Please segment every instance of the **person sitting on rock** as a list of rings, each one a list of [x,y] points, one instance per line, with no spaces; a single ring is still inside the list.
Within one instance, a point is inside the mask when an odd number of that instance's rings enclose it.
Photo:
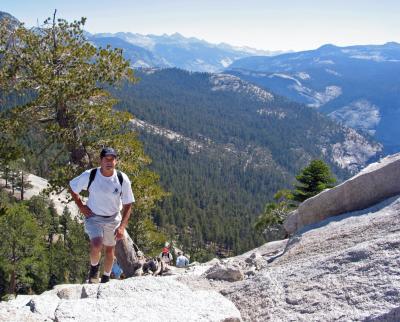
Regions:
[[[173,263],[173,257],[168,248],[166,247],[165,246],[159,256],[159,257],[165,264],[170,265]]]
[[[143,275],[147,275],[149,274],[154,276],[161,275],[162,275],[165,270],[166,269],[165,264],[159,257],[155,258],[152,258],[142,265]]]
[[[188,266],[189,262],[188,258],[181,252],[178,252],[178,256],[176,260],[176,267],[180,268]]]
[[[138,250],[136,256],[137,254],[137,260],[135,264],[135,269],[134,276],[141,276],[145,274],[144,269],[144,265],[146,264],[147,260],[142,251]]]

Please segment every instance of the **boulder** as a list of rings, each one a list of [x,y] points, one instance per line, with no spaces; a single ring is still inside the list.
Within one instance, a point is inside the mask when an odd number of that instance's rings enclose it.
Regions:
[[[29,306],[22,307],[18,307],[14,305],[10,305],[9,303],[5,302],[0,302],[0,321],[15,322],[41,322],[46,321],[50,322],[55,320],[50,319],[47,317],[43,316],[38,313],[31,313]]]
[[[27,306],[21,306],[29,299],[25,297],[0,304],[0,321],[56,321],[60,322],[71,321],[77,322],[82,321],[153,321],[176,321],[180,320],[191,321],[241,321],[241,316],[237,308],[230,301],[214,290],[192,289],[172,277],[161,277],[147,276],[131,278],[123,280],[112,280],[107,284],[69,285],[59,285],[55,289],[33,297]]]
[[[396,195],[400,193],[400,153],[382,159],[376,163],[371,164],[355,176],[332,189],[326,190],[315,196],[306,200],[293,212],[289,215],[284,224],[285,230],[291,235],[305,226],[319,222],[327,218],[348,212],[367,208],[385,199]]]
[[[32,299],[28,304],[30,307],[30,309],[33,313],[37,313],[49,319],[54,320],[55,318],[54,314],[60,301],[60,299],[57,295],[53,294],[48,294],[40,296],[39,296]]]
[[[18,308],[28,306],[31,300],[34,298],[38,297],[38,295],[19,295],[14,299],[7,302]]]
[[[120,281],[112,281],[106,284],[100,284],[96,298],[92,298],[69,300],[63,300],[59,305],[55,313],[55,321],[110,321],[114,320],[123,321],[153,321],[175,321],[182,320],[183,315],[185,321],[230,321],[241,321],[240,313],[234,305],[220,294],[214,291],[192,291],[186,285],[169,278],[157,278],[149,276],[147,277],[138,277]]]
[[[245,259],[245,262],[249,265],[255,267],[256,270],[258,270],[265,266],[266,266],[267,262],[260,254],[256,253],[252,253],[249,257]]]
[[[205,276],[207,279],[220,280],[231,282],[234,282],[239,281],[244,279],[244,274],[242,270],[237,266],[229,264],[221,264],[217,263],[208,270],[205,272]]]
[[[82,298],[83,289],[82,285],[57,285],[59,286],[55,288],[56,294],[60,299],[71,299]]]
[[[126,230],[125,234],[123,239],[117,241],[115,249],[115,255],[121,268],[124,273],[126,277],[130,277],[135,276],[135,272],[142,266],[137,255],[138,250],[139,250],[135,243],[132,240]]]

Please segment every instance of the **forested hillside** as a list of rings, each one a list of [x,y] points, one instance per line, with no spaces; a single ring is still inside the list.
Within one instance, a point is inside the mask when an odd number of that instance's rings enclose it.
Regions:
[[[294,103],[235,78],[224,75],[216,75],[205,73],[192,73],[176,69],[138,71],[136,75],[141,79],[137,85],[123,85],[118,89],[112,89],[113,94],[121,100],[116,108],[129,111],[142,122],[135,122],[135,128],[140,130],[146,153],[152,157],[154,170],[160,174],[162,186],[172,194],[153,212],[156,222],[183,243],[185,249],[194,253],[199,252],[207,244],[211,253],[221,246],[225,251],[241,252],[264,242],[261,235],[253,231],[253,223],[265,204],[278,189],[291,186],[295,174],[313,158],[321,157],[330,163],[339,179],[347,177],[352,165],[342,169],[336,162],[335,147],[344,150],[348,134],[345,129],[304,105]],[[360,149],[364,146],[380,149],[376,146],[363,139]],[[351,150],[347,150],[347,154],[356,154]]]

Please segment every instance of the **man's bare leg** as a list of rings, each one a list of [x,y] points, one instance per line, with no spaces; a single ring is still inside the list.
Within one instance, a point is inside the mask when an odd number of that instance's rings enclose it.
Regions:
[[[104,272],[106,273],[110,273],[111,272],[114,258],[114,246],[104,246],[105,250],[104,268]]]
[[[89,276],[89,283],[98,283],[99,281],[99,263],[101,255],[102,244],[103,240],[102,237],[95,237],[97,238],[93,238],[90,242],[90,258],[91,264]]]
[[[90,257],[91,265],[93,265],[93,266],[98,264],[100,260],[102,247],[102,237],[96,237],[90,241]]]

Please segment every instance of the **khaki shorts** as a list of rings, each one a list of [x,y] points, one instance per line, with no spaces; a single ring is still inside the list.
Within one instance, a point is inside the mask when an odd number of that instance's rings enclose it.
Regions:
[[[118,213],[113,216],[109,217],[105,217],[97,215],[93,215],[85,219],[84,223],[85,231],[88,235],[91,240],[100,236],[103,240],[103,245],[108,246],[115,246],[116,242],[115,235],[114,236],[115,230],[119,227],[122,218],[120,213]]]

